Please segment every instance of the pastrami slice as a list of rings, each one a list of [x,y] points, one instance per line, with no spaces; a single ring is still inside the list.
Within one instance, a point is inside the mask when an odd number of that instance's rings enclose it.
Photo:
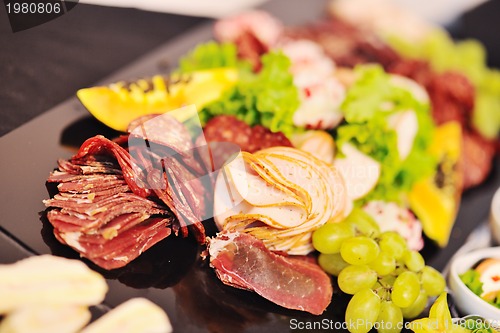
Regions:
[[[289,309],[305,311],[317,315],[323,313],[331,301],[333,290],[330,279],[326,273],[317,265],[308,261],[286,257],[276,254],[267,249],[262,241],[248,234],[247,233],[220,233],[217,237],[210,239],[208,247],[210,256],[210,262],[220,280],[225,284],[239,288],[253,291],[272,302]]]

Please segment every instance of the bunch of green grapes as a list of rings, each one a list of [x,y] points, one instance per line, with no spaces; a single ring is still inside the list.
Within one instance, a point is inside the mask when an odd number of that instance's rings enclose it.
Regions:
[[[438,296],[444,291],[446,284],[441,274],[433,268],[425,265],[425,261],[419,252],[408,249],[405,239],[396,232],[381,232],[377,224],[361,210],[357,210],[343,222],[326,224],[313,233],[313,245],[320,253],[318,260],[321,267],[327,272],[337,277],[339,288],[345,293],[353,295],[347,307],[345,319],[349,331],[353,333],[366,333],[375,327],[379,333],[401,332],[403,326],[403,320],[417,317],[425,309],[429,297]]]

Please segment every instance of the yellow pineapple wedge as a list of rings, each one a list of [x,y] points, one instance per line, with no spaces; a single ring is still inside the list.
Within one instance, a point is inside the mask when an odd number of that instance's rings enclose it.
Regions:
[[[445,247],[448,243],[451,232],[456,216],[459,207],[463,184],[460,160],[462,149],[462,134],[460,125],[456,122],[448,122],[437,127],[435,133],[432,144],[429,148],[429,153],[436,157],[438,161],[438,166],[435,174],[416,183],[409,194],[410,207],[423,224],[423,230],[426,235],[440,246]]]
[[[82,89],[77,92],[77,96],[81,102],[94,117],[106,125],[116,130],[125,132],[129,123],[133,120],[145,115],[160,114],[185,106],[193,104],[200,110],[205,105],[219,98],[223,92],[235,85],[238,79],[238,71],[234,68],[218,68],[214,69],[198,71],[186,74],[173,74],[168,77],[157,75],[147,79],[142,79],[132,82],[119,81],[108,86],[100,86]]]

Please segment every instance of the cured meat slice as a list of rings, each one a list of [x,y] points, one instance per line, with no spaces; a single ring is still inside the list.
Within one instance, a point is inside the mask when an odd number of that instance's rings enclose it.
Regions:
[[[291,141],[282,133],[278,132],[275,133],[264,127],[259,125],[251,127],[242,121],[233,116],[220,115],[209,120],[204,128],[205,141],[210,142],[230,142],[239,146],[242,151],[253,153],[260,150],[276,146],[283,146],[292,147]],[[218,153],[213,155],[222,155],[222,152],[216,152]]]
[[[101,182],[99,182],[99,176],[98,178],[88,179],[80,181],[58,183],[57,187],[60,192],[79,193],[89,193],[91,192],[95,193],[103,191],[115,189],[116,187],[125,185],[130,192],[130,189],[124,180],[113,180],[101,179]]]
[[[155,204],[155,203],[147,199],[137,196],[132,193],[119,193],[100,200],[90,200],[90,202],[82,202],[77,199],[73,199],[69,198],[61,199],[61,197],[45,200],[46,206],[57,207],[78,213],[90,216],[97,216],[99,213],[104,212],[109,215],[116,206],[121,206],[126,204],[131,205],[142,205],[147,210],[154,208],[158,208],[158,211],[162,211]]]
[[[114,174],[110,175],[101,175],[97,176],[92,174],[88,175],[70,173],[63,171],[55,170],[57,171],[52,172],[50,176],[47,181],[50,182],[59,182],[57,183],[71,182],[83,180],[87,183],[95,181],[96,185],[101,186],[107,182],[113,181],[117,183],[125,183],[123,176]]]
[[[98,135],[85,141],[80,148],[77,154],[73,156],[72,161],[84,158],[89,155],[111,155],[115,157],[121,168],[125,180],[134,193],[145,198],[151,195],[151,191],[146,186],[144,176],[138,173],[139,168],[135,165],[127,151],[116,143],[100,135]]]
[[[139,223],[136,227],[123,231],[111,240],[106,240],[102,234],[86,234],[78,232],[68,233],[61,232],[57,229],[54,230],[56,238],[62,243],[68,245],[104,269],[112,269],[121,267],[133,260],[156,243],[170,235],[171,229],[167,227],[172,221],[172,219],[156,218]]]
[[[120,174],[87,174],[87,175],[64,172],[57,170],[52,172],[48,180],[50,182],[56,182],[60,183],[69,182],[74,182],[85,181],[85,183],[94,183],[95,186],[104,187],[109,181],[113,185],[120,183],[126,184],[124,177]]]
[[[130,153],[146,176],[147,185],[156,195],[161,200],[169,207],[179,220],[181,234],[185,237],[188,235],[188,228],[192,230],[197,240],[202,244],[205,240],[205,233],[203,225],[200,221],[204,220],[205,210],[204,197],[211,189],[211,183],[204,184],[200,179],[208,178],[209,167],[200,155],[205,142],[198,142],[196,147],[188,130],[175,118],[167,113],[156,117],[146,116],[138,119],[129,125],[130,136],[128,141]]]
[[[74,173],[76,172],[81,174],[102,173],[121,174],[121,170],[119,166],[116,161],[111,158],[107,156],[99,155],[89,155],[84,158],[77,160],[72,161],[62,160],[58,160],[59,168],[60,170],[69,172]]]
[[[197,204],[200,199],[189,183],[180,181],[179,172],[183,172],[178,169],[180,165],[165,167],[165,171],[151,170],[148,174],[148,182],[151,184],[156,183],[163,183],[163,186],[155,186],[154,190],[158,197],[167,205],[178,218],[180,226],[181,235],[185,238],[188,234],[188,226],[192,226],[191,227],[197,240],[202,244],[205,240],[205,232],[203,224],[200,222],[202,218],[202,214],[199,209],[193,209]],[[168,178],[167,173],[174,176]]]
[[[301,310],[317,315],[321,314],[330,303],[333,292],[331,281],[325,272],[317,265],[306,260],[294,259],[276,254],[268,250],[262,241],[248,234],[232,233],[220,233],[218,236],[209,240],[208,248],[210,256],[210,263],[220,280],[225,284],[239,288],[253,291],[272,302],[289,309]]]
[[[136,202],[134,203],[126,203],[113,205],[113,208],[102,212],[94,216],[81,213],[69,209],[65,209],[54,211],[50,211],[48,214],[49,219],[58,219],[58,220],[71,225],[71,227],[67,225],[64,227],[60,226],[61,231],[69,231],[68,228],[72,231],[92,232],[94,229],[103,227],[116,218],[124,214],[140,212],[149,216],[161,214],[167,214],[167,211],[153,207],[144,207],[141,202]]]
[[[129,192],[130,190],[126,183],[118,184],[112,187],[108,188],[99,188],[91,192],[89,191],[82,191],[76,192],[74,191],[62,192],[56,196],[64,198],[73,198],[83,200],[85,199],[94,201],[101,200],[101,198],[110,196],[118,193],[122,193]]]
[[[187,166],[196,174],[204,174],[205,170],[195,157],[195,151],[191,135],[185,126],[172,116],[168,114],[164,114],[155,117],[147,116],[138,119],[130,126],[129,149],[134,158],[137,154],[133,149],[136,148],[142,153],[145,151],[153,153],[161,158],[175,158],[179,161],[181,161]],[[147,169],[148,165],[144,163],[142,166]]]
[[[61,243],[68,245],[98,265],[106,269],[112,269],[124,266],[156,243],[167,237],[173,232],[186,237],[191,229],[199,243],[205,243],[205,231],[202,223],[204,210],[203,198],[206,194],[195,170],[204,170],[195,158],[195,151],[189,151],[182,154],[165,145],[152,150],[144,149],[142,153],[143,160],[138,161],[131,156],[124,142],[131,142],[122,136],[119,144],[100,136],[96,136],[85,141],[76,155],[70,159],[57,161],[59,168],[51,173],[47,182],[57,184],[58,193],[43,203],[48,207],[47,218],[54,227],[54,234]],[[185,139],[185,129],[180,129],[173,134]],[[161,134],[153,129],[153,139],[158,141]],[[184,144],[187,148],[192,148],[192,143]],[[135,138],[146,142],[145,138]],[[186,162],[190,158],[194,159],[190,162]]]

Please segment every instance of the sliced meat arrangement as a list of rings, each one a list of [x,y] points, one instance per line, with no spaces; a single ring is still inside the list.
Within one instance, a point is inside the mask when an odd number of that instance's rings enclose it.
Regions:
[[[135,128],[132,128],[128,139],[128,149],[132,158],[136,161],[136,176],[145,175],[144,182],[154,195],[166,204],[179,220],[180,230],[183,237],[188,236],[188,226],[191,226],[198,241],[203,244],[205,237],[205,231],[203,225],[199,222],[209,217],[205,213],[206,205],[204,199],[210,198],[211,186],[211,178],[207,175],[213,170],[209,165],[207,147],[204,141],[198,142],[199,146],[195,148],[191,135],[185,126],[173,117],[165,114],[152,118],[148,115],[141,122],[141,118],[135,121]]]
[[[205,231],[201,222],[204,214],[203,196],[205,188],[199,179],[203,163],[198,162],[189,143],[183,142],[182,150],[169,155],[161,155],[161,148],[170,149],[167,142],[160,142],[157,149],[143,149],[139,146],[133,146],[137,150],[135,155],[116,143],[101,136],[97,136],[87,140],[70,160],[59,160],[57,170],[53,171],[48,179],[48,183],[57,183],[58,192],[52,199],[44,200],[44,204],[48,207],[47,218],[54,227],[54,234],[61,243],[68,245],[98,265],[106,269],[112,269],[124,266],[152,246],[172,233],[187,237],[190,230],[200,243],[205,242]],[[131,134],[128,141],[138,143],[139,136]],[[177,128],[173,135],[177,137],[182,130]],[[124,138],[120,138],[120,144],[126,144]],[[149,144],[148,137],[143,137]],[[142,161],[135,157],[140,156]]]
[[[237,17],[220,22],[218,26],[231,23],[232,28],[237,31],[231,34],[245,37],[240,39],[230,38],[216,27],[215,34],[219,40],[236,42],[239,50],[239,55],[255,63],[256,59],[270,48],[280,48],[291,40],[310,40],[318,44],[322,47],[325,54],[335,62],[336,66],[350,68],[360,64],[375,63],[381,64],[386,71],[411,78],[423,86],[426,90],[431,100],[433,118],[438,125],[451,120],[459,121],[464,131],[463,142],[464,148],[463,152],[464,184],[465,189],[478,185],[485,180],[491,169],[492,162],[495,152],[495,141],[485,139],[479,135],[472,125],[472,115],[474,106],[475,92],[474,87],[468,79],[461,73],[448,71],[441,73],[434,71],[426,61],[404,58],[372,32],[353,25],[336,16],[304,26],[283,28],[271,23],[276,20],[272,17],[249,15],[245,18]],[[243,42],[249,40],[263,40],[262,34],[267,34],[269,41],[264,49],[260,44]],[[247,28],[260,25],[267,27],[258,30]],[[240,24],[235,23],[239,18]],[[476,156],[481,156],[477,161]]]
[[[59,160],[59,169],[51,173],[48,182],[58,183],[58,193],[52,198],[44,201],[45,206],[53,208],[47,212],[47,218],[54,227],[54,234],[61,243],[68,245],[98,265],[106,269],[111,269],[123,266],[138,256],[144,251],[162,239],[170,235],[174,217],[165,206],[133,193],[125,178],[118,162],[112,157],[101,155],[89,155],[81,158],[75,157],[69,161]]]
[[[248,234],[233,232],[235,233],[221,233],[216,237],[209,240],[210,265],[215,269],[217,275],[222,282],[230,286],[253,291],[270,301],[286,308],[304,311],[320,316],[330,303],[333,292],[331,281],[327,274],[316,264],[303,259],[296,259],[279,255],[268,250],[262,241]]]
[[[352,67],[359,64],[370,63],[380,63],[388,72],[405,76],[414,80],[425,88],[431,100],[433,117],[437,125],[454,120],[461,124],[464,132],[463,141],[464,148],[463,152],[464,184],[465,189],[478,185],[485,180],[491,169],[492,162],[495,152],[495,142],[482,138],[472,126],[472,116],[474,105],[475,93],[474,86],[462,73],[448,71],[441,73],[434,71],[426,61],[404,58],[370,32],[362,30],[336,17],[332,19],[302,27],[288,29],[285,34],[288,38],[313,40],[323,47],[326,54],[330,56],[338,66]],[[479,160],[474,158],[480,156]]]

